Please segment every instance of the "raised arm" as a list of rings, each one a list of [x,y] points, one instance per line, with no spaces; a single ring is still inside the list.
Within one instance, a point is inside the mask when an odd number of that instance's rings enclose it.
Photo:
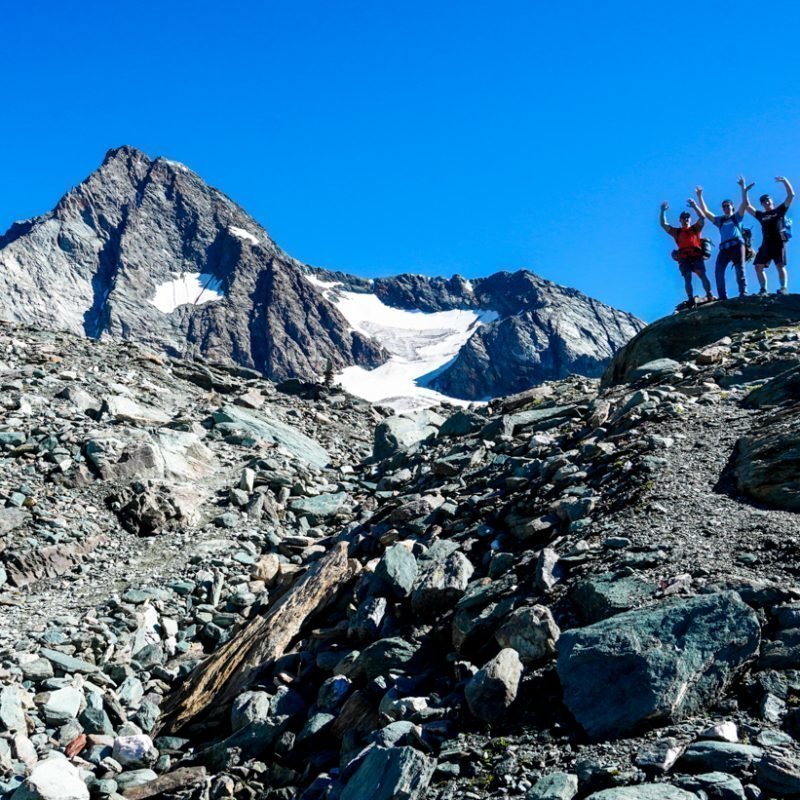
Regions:
[[[695,187],[698,200],[698,206],[699,212],[704,217],[714,224],[716,220],[716,216],[711,213],[704,200],[702,186]]]
[[[774,179],[778,182],[783,183],[787,193],[786,199],[784,201],[784,205],[787,209],[791,204],[795,195],[793,188],[791,184],[787,178],[779,176]]]
[[[672,235],[671,226],[667,223],[666,212],[669,207],[667,201],[662,202],[660,212],[660,223],[662,228],[670,235]]]
[[[697,215],[698,219],[694,224],[695,229],[699,232],[703,228],[705,221],[703,214],[701,209],[693,198],[689,198],[687,201],[687,206],[693,209]]]
[[[754,183],[747,185],[744,177],[740,175],[736,183],[740,186],[742,197],[741,204],[737,211],[737,215],[743,218],[750,207],[748,196],[748,191],[756,184]]]

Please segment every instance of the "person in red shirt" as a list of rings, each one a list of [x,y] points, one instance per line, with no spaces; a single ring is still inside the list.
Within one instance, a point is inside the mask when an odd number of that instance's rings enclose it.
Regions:
[[[698,276],[706,293],[706,300],[714,300],[704,261],[700,235],[705,221],[699,207],[693,199],[688,199],[688,205],[693,208],[698,217],[697,221],[692,224],[690,212],[685,211],[680,214],[680,227],[676,228],[667,223],[666,212],[669,207],[666,201],[661,204],[660,225],[675,241],[678,249],[674,255],[678,263],[681,274],[684,280],[689,306],[695,305],[692,277],[693,274]]]

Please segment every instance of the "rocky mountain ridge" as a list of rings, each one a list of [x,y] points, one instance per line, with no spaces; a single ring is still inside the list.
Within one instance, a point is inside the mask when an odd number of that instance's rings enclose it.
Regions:
[[[0,627],[0,796],[54,800],[95,797],[419,799],[674,800],[800,797],[798,513],[800,301],[794,296],[718,303],[657,323],[619,353],[602,381],[572,377],[471,409],[441,408],[398,415],[317,384],[274,385],[248,370],[164,358],[134,343],[98,342],[16,326],[0,326],[0,475],[4,618]],[[648,361],[667,327],[677,347]]]
[[[308,277],[333,275],[347,291],[372,292],[390,307],[431,312],[452,309],[481,309],[495,311],[500,319],[477,329],[466,348],[435,379],[432,386],[453,397],[477,399],[515,391],[574,372],[597,377],[613,353],[642,326],[636,318],[526,272],[502,273],[471,282],[457,276],[447,279],[405,275],[373,281],[312,269],[288,256],[246,212],[183,165],[161,158],[153,160],[133,147],[110,150],[100,168],[62,198],[52,213],[14,225],[0,239],[0,314],[4,319],[97,337],[108,336],[134,340],[173,356],[199,355],[214,361],[231,361],[275,379],[319,380],[329,366],[338,371],[354,365],[370,370],[391,358],[378,339],[355,330],[339,309]]]

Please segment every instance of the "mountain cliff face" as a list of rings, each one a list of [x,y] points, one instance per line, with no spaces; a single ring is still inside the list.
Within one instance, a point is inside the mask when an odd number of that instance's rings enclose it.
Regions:
[[[381,303],[383,307],[430,314],[459,310],[476,312],[469,334],[453,336],[445,323],[426,321],[425,343],[434,342],[438,359],[418,359],[428,374],[415,374],[413,380],[445,395],[471,400],[522,390],[544,380],[561,378],[571,373],[599,376],[612,354],[642,327],[636,318],[525,271],[498,274],[474,281],[406,275],[372,280],[312,269],[285,254],[246,212],[183,165],[160,158],[153,160],[132,147],[110,150],[100,168],[63,198],[52,212],[13,226],[0,240],[0,318],[100,338],[109,336],[135,340],[173,355],[202,357],[215,362],[231,361],[277,380],[293,377],[319,380],[329,363],[338,372],[350,368],[370,370],[402,357],[406,363],[418,357],[419,336],[394,327],[391,331],[355,324],[340,301],[343,292]],[[389,346],[401,340],[400,355]]]

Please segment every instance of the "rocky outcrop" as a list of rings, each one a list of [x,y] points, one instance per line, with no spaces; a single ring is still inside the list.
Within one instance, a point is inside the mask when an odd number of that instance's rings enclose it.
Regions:
[[[558,641],[558,671],[564,691],[564,702],[590,736],[619,736],[634,730],[644,722],[673,721],[697,712],[724,691],[739,668],[759,651],[760,629],[756,614],[733,593],[722,593],[669,603],[663,603],[652,608],[621,614],[578,630],[565,632]]]
[[[796,325],[800,322],[800,295],[793,294],[784,296],[772,295],[764,297],[756,296],[713,303],[662,318],[643,329],[618,351],[602,377],[602,385],[607,386],[627,380],[636,368],[658,359],[685,360],[692,350],[696,350],[738,333]],[[771,365],[772,373],[753,369],[741,378],[740,382],[772,376],[792,366],[790,360]]]

